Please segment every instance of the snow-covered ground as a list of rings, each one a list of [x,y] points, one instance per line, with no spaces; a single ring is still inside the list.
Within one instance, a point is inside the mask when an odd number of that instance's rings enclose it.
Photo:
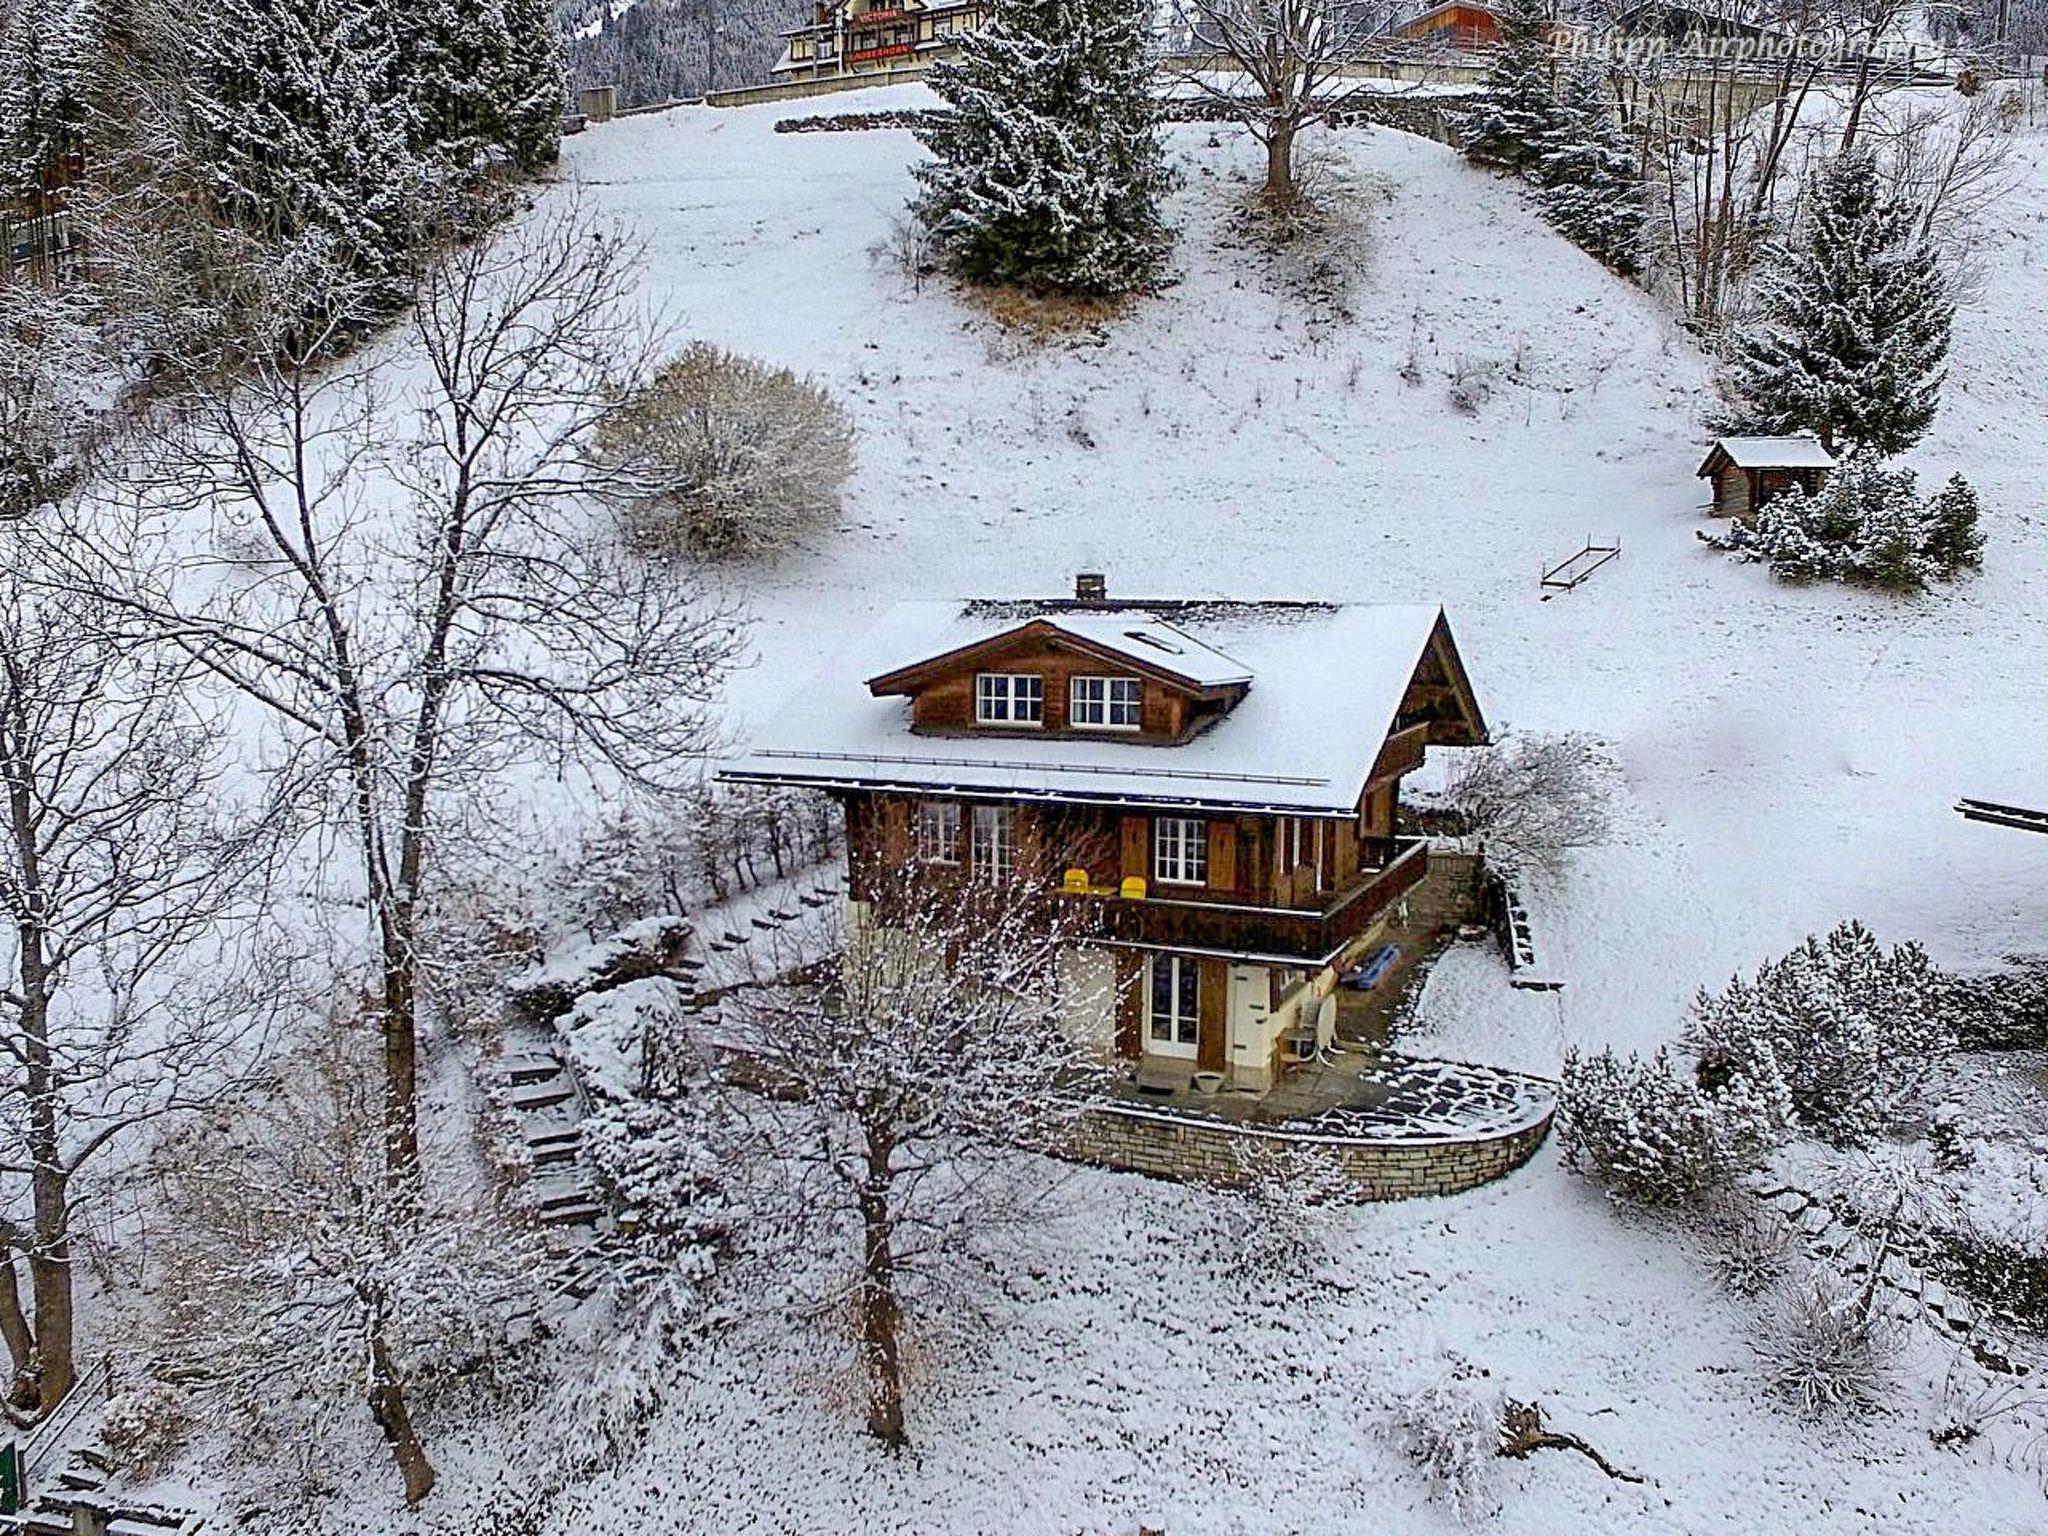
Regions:
[[[1550,1073],[1568,1041],[1648,1047],[1676,1035],[1689,996],[1850,915],[1957,964],[2048,946],[2048,841],[1962,822],[1956,796],[2048,798],[2048,144],[2015,145],[2019,189],[1992,216],[1983,293],[1961,316],[1945,412],[1912,461],[1928,488],[1960,468],[1987,504],[1986,571],[1957,590],[1914,600],[1787,586],[1700,546],[1705,359],[1662,310],[1547,232],[1514,192],[1432,143],[1385,130],[1338,140],[1370,210],[1352,316],[1310,315],[1225,236],[1251,151],[1234,133],[1179,129],[1179,281],[1111,327],[1032,343],[871,256],[912,190],[908,133],[774,135],[778,115],[927,104],[908,86],[797,107],[677,111],[606,124],[565,145],[564,179],[647,241],[650,294],[688,333],[815,374],[850,404],[863,431],[843,528],[747,578],[758,661],[730,690],[735,725],[765,719],[852,630],[901,597],[1050,594],[1099,569],[1114,593],[1443,602],[1495,725],[1592,732],[1612,743],[1626,785],[1613,838],[1531,897],[1563,994],[1512,994],[1490,950],[1454,950],[1423,996],[1429,1048]],[[649,1518],[701,1531],[1439,1531],[1452,1524],[1381,1437],[1386,1407],[1454,1349],[1651,1481],[1634,1489],[1567,1455],[1501,1465],[1498,1528],[1523,1532],[2038,1531],[2048,1502],[1995,1442],[1947,1453],[1930,1446],[1943,1359],[1916,1357],[1895,1413],[1821,1433],[1770,1405],[1757,1382],[1743,1315],[1681,1243],[1618,1218],[1549,1158],[1478,1195],[1346,1214],[1325,1288],[1253,1287],[1219,1248],[1219,1196],[1082,1171],[1060,1187],[1068,1214],[993,1294],[994,1327],[922,1362],[908,1456],[888,1459],[819,1390],[798,1343],[752,1331],[710,1356],[641,1457],[592,1487],[579,1531],[640,1530]],[[1578,592],[1541,602],[1535,576],[1594,537],[1625,551]],[[1451,372],[1493,367],[1496,389],[1474,416],[1449,404]]]

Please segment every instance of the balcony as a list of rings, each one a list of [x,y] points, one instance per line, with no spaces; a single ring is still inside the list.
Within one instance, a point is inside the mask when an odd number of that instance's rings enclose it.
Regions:
[[[1062,891],[1062,899],[1089,905],[1088,924],[1100,937],[1114,943],[1278,958],[1309,965],[1326,963],[1420,882],[1427,869],[1427,846],[1421,839],[1397,839],[1391,844],[1392,856],[1381,868],[1361,872],[1345,889],[1329,894],[1320,907],[1299,909],[1153,896],[1125,898],[1105,890]]]

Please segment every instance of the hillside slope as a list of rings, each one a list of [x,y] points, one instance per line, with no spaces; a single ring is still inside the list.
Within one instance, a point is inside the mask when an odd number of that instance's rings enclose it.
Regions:
[[[1565,1037],[1644,1044],[1670,1036],[1689,993],[1850,914],[1963,962],[2048,944],[2048,848],[1956,818],[1958,794],[2048,795],[2047,543],[2040,535],[2047,407],[2041,310],[2043,145],[2021,143],[2023,186],[1992,241],[1984,297],[1962,316],[1948,410],[1916,459],[1929,482],[1964,468],[1989,506],[1987,572],[1954,592],[1915,601],[1785,585],[1699,546],[1703,483],[1694,479],[1709,368],[1651,299],[1619,283],[1541,225],[1511,186],[1468,168],[1440,146],[1393,132],[1342,135],[1337,145],[1366,207],[1363,272],[1349,320],[1314,314],[1261,279],[1258,259],[1228,242],[1227,217],[1250,161],[1236,135],[1180,130],[1180,281],[1109,331],[1033,345],[1007,334],[936,282],[921,291],[871,255],[910,193],[915,144],[905,132],[774,135],[776,108],[681,111],[609,125],[569,145],[567,173],[649,242],[652,293],[690,332],[818,374],[854,407],[863,433],[845,527],[800,556],[754,576],[761,665],[733,690],[740,720],[772,708],[842,629],[896,596],[1059,592],[1077,569],[1102,569],[1116,592],[1444,601],[1495,724],[1589,731],[1614,743],[1628,786],[1616,839],[1535,900],[1569,989],[1563,1017],[1463,1021],[1455,964],[1442,979],[1448,1040],[1484,1041],[1547,1070]],[[1625,555],[1568,598],[1539,602],[1535,576],[1588,538],[1620,537]],[[1470,416],[1448,400],[1452,373],[1493,369],[1494,393]],[[924,102],[916,87],[812,103],[816,112]]]

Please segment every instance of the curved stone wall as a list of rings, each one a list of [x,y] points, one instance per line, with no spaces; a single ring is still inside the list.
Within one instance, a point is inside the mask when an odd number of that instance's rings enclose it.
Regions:
[[[1548,1135],[1555,1105],[1547,1105],[1526,1124],[1461,1136],[1365,1137],[1332,1136],[1278,1126],[1256,1126],[1167,1110],[1105,1104],[1081,1112],[1061,1153],[1071,1159],[1176,1180],[1234,1188],[1246,1186],[1255,1176],[1263,1148],[1324,1156],[1343,1171],[1358,1201],[1383,1201],[1461,1193],[1498,1178],[1527,1162]]]

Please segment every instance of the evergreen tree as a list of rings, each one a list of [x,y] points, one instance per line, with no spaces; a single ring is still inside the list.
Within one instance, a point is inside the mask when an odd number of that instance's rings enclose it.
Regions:
[[[1460,146],[1467,157],[1479,163],[1520,170],[1535,167],[1546,148],[1558,140],[1563,124],[1555,84],[1556,62],[1552,34],[1555,18],[1550,0],[1512,0],[1499,14],[1500,46],[1487,70],[1478,104],[1455,123]]]
[[[1857,150],[1829,160],[1815,180],[1808,231],[1798,248],[1776,247],[1759,290],[1760,323],[1738,335],[1722,389],[1733,404],[1724,419],[1727,430],[1770,434],[1812,431],[1831,449],[1841,443],[1892,456],[1919,442],[1935,416],[1950,342],[1953,301],[1932,249],[1916,237],[1914,211],[1882,188],[1875,158]]]
[[[558,35],[550,0],[424,0],[405,9],[402,62],[416,105],[416,154],[443,162],[459,177],[472,177],[500,155],[526,171],[554,160],[565,91]]]
[[[94,0],[16,0],[0,20],[0,199],[36,207],[47,182],[60,177],[64,158],[80,146],[87,111],[91,64],[101,53],[99,18]]]
[[[960,40],[958,60],[934,65],[928,83],[952,110],[918,134],[937,158],[916,168],[923,191],[914,206],[954,270],[971,281],[1084,296],[1113,295],[1141,287],[1157,275],[1170,241],[1158,204],[1172,182],[1157,134],[1157,108],[1150,87],[1146,8],[1134,0],[1003,0],[984,27]]]
[[[1960,474],[1954,474],[1927,504],[1923,517],[1922,545],[1925,556],[1943,576],[1952,576],[1966,569],[1981,569],[1985,540],[1979,526],[1980,506],[1976,492]]]
[[[1643,179],[1635,153],[1619,129],[1604,85],[1590,66],[1571,71],[1560,84],[1555,119],[1539,148],[1534,172],[1541,187],[1537,200],[1546,219],[1576,245],[1620,273],[1633,274],[1640,268],[1645,231]]]
[[[193,167],[214,220],[257,236],[291,268],[322,264],[349,276],[389,282],[401,270],[414,240],[422,185],[429,177],[412,150],[414,127],[411,106],[398,82],[396,44],[388,13],[362,0],[209,0],[190,15],[188,102]]]

